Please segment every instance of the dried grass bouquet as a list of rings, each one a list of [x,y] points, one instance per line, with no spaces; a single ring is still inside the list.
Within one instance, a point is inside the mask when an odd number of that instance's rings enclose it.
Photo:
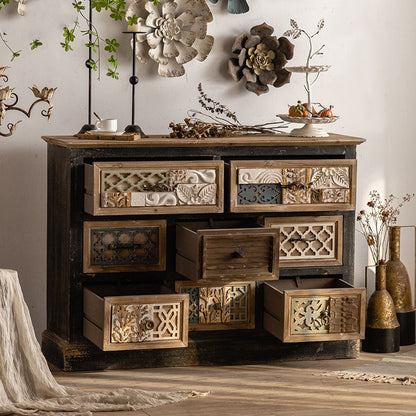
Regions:
[[[367,203],[368,211],[362,209],[356,219],[360,225],[360,231],[365,237],[373,258],[375,264],[383,264],[386,262],[388,246],[388,238],[389,226],[396,224],[400,211],[404,204],[413,198],[415,194],[407,194],[400,198],[396,197],[392,194],[383,199],[378,192],[374,190],[369,193],[369,200]]]

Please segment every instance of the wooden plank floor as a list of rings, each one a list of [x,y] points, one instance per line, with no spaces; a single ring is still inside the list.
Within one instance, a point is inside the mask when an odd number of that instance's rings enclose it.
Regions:
[[[115,387],[135,387],[147,390],[166,391],[186,390],[211,391],[207,397],[191,398],[183,402],[137,412],[94,413],[95,415],[154,416],[204,415],[283,416],[295,415],[310,416],[334,415],[341,416],[357,415],[366,416],[395,415],[416,415],[416,385],[404,386],[400,384],[388,384],[338,379],[334,377],[320,376],[320,372],[349,369],[382,358],[388,355],[361,353],[361,358],[354,360],[337,360],[277,362],[259,365],[230,366],[222,367],[194,367],[129,370],[116,370],[82,373],[66,373],[54,371],[55,376],[60,383],[70,386],[92,391],[109,390]],[[401,352],[408,351],[416,347],[402,347]]]

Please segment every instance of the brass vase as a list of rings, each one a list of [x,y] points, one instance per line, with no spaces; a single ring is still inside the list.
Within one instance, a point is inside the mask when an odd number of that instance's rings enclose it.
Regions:
[[[392,298],[394,303],[398,320],[400,324],[400,345],[410,345],[415,343],[415,309],[412,303],[411,285],[408,273],[405,266],[400,259],[400,226],[389,226],[389,260],[386,265],[386,287]]]
[[[362,344],[363,351],[381,353],[397,352],[400,348],[400,325],[397,319],[394,303],[392,298],[386,288],[386,265],[376,265],[376,288],[369,300],[367,310],[365,338]]]

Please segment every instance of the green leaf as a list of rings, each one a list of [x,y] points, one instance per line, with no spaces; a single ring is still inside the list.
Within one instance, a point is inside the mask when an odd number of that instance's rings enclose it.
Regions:
[[[95,53],[97,52],[97,45],[93,42],[87,42],[89,43],[85,43],[85,46],[89,48]]]
[[[119,66],[119,62],[118,61],[115,57],[114,55],[111,55],[109,59],[108,57],[108,61],[114,68],[115,69]]]
[[[36,49],[41,46],[43,45],[43,43],[37,39],[34,40],[30,43],[31,49],[32,50]]]
[[[91,59],[92,60],[88,60],[86,64],[88,64],[86,65],[95,71],[97,71],[97,62]]]
[[[9,4],[10,2],[10,0],[0,0],[0,10],[2,9],[5,4]]]
[[[80,11],[85,10],[85,6],[82,5],[82,1],[74,1],[72,4],[74,8],[75,8],[77,12],[82,12]]]
[[[112,52],[116,52],[118,47],[120,46],[116,39],[111,39],[111,40],[107,38],[105,41],[106,45],[104,49],[108,52],[110,53]]]
[[[62,48],[65,48],[63,49],[67,52],[71,50],[72,51],[73,49],[69,44],[65,42],[61,42],[60,44]]]
[[[114,79],[119,79],[119,73],[109,68],[106,75]]]
[[[127,17],[127,21],[129,26],[133,25],[138,24],[138,16],[134,15],[133,16],[129,16]]]
[[[12,56],[11,61],[14,61],[14,59],[20,56],[20,52],[22,51],[16,51],[14,52],[13,52]]]

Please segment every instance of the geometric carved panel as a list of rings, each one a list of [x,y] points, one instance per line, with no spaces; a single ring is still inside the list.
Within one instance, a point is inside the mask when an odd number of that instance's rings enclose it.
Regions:
[[[111,327],[110,331],[111,337],[111,343],[137,343],[149,341],[162,341],[175,340],[179,339],[180,313],[180,303],[168,303],[170,304],[118,305],[113,305],[111,309]]]
[[[360,333],[360,319],[361,297],[357,295],[338,295],[336,296],[332,295],[330,301],[330,320],[329,333]]]
[[[291,309],[291,317],[290,330],[292,335],[297,334],[321,334],[329,332],[329,318],[330,298],[327,296],[313,296],[311,297],[306,297],[292,298]]]
[[[237,191],[238,205],[259,204],[282,204],[282,189],[280,184],[263,184],[259,185],[253,184],[239,184]]]
[[[94,228],[90,230],[90,239],[91,243],[90,252],[90,262],[92,266],[113,265],[150,265],[159,263],[159,227],[133,227],[129,228]]]
[[[109,170],[101,170],[101,192],[135,192],[154,191],[157,186],[164,185],[166,191],[168,190],[169,174],[169,170],[159,170],[155,169],[149,170],[138,169],[118,170],[113,169]]]
[[[300,224],[280,224],[281,241],[280,248],[280,258],[308,258],[310,257],[324,259],[331,258],[335,258],[336,250],[336,227],[335,223],[321,222],[314,222],[309,224],[304,223]]]

